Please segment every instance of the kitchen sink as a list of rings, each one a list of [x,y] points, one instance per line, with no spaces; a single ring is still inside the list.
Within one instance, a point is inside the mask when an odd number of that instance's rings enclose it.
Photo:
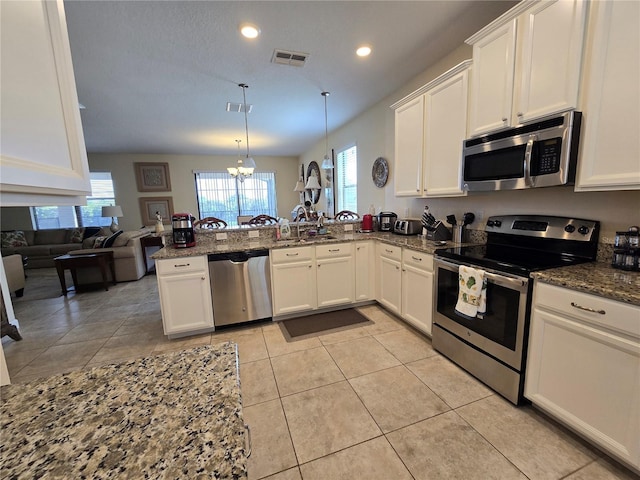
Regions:
[[[300,238],[282,238],[277,241],[285,244],[309,244],[338,239],[338,237],[331,235],[319,235],[315,236],[312,236]]]

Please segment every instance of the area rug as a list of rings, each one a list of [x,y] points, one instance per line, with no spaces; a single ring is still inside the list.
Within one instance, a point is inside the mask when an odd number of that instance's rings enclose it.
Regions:
[[[301,339],[320,334],[333,333],[337,331],[374,324],[374,323],[354,309],[343,310],[311,315],[280,322],[281,328],[287,337],[293,340]]]

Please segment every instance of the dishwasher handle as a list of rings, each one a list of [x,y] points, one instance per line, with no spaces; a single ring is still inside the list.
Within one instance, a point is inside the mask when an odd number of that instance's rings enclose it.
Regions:
[[[208,255],[208,262],[225,261],[230,261],[233,263],[243,263],[247,262],[251,258],[265,256],[269,256],[269,250],[265,249],[261,249],[257,250],[253,250],[232,252],[216,253]]]

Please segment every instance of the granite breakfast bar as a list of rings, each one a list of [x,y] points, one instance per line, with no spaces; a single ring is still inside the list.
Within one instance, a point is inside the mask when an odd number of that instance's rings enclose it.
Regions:
[[[232,342],[143,358],[132,361],[52,376],[31,383],[3,386],[0,390],[0,471],[3,478],[68,478],[81,479],[138,478],[243,479],[247,477],[247,436],[243,420],[236,345]]]

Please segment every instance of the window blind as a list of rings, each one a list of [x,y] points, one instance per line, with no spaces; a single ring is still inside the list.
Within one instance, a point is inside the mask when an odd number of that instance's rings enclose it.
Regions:
[[[337,203],[338,211],[347,210],[357,212],[357,148],[355,145],[338,152],[336,161],[337,187]]]

